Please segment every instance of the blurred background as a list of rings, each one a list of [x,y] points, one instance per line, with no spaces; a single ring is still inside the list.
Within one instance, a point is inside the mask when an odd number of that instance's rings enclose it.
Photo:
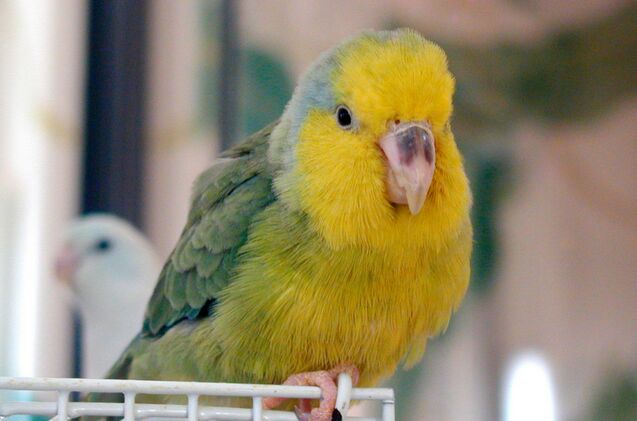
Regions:
[[[214,159],[217,152],[279,116],[300,74],[319,53],[361,30],[410,26],[445,47],[457,82],[453,128],[467,163],[475,198],[473,214],[476,231],[472,286],[467,300],[443,336],[431,342],[423,362],[409,372],[401,371],[387,382],[397,390],[399,420],[569,421],[637,420],[637,3],[623,0],[399,0],[388,1],[192,0],[33,1],[3,0],[0,9],[0,376],[71,376],[79,374],[77,329],[71,304],[53,274],[53,261],[70,220],[78,214],[99,211],[116,213],[142,230],[165,260],[185,222],[191,183]]]

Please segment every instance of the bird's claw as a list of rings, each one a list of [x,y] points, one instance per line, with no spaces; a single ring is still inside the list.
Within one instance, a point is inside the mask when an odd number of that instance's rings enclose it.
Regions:
[[[312,409],[308,400],[301,400],[301,407],[295,407],[295,413],[299,421],[338,421],[342,420],[342,414],[335,408],[337,393],[336,381],[340,373],[348,373],[352,378],[352,385],[358,384],[359,374],[358,369],[352,365],[340,365],[330,370],[301,373],[290,376],[284,383],[284,385],[302,386],[317,386],[321,389],[322,397],[319,407]],[[283,398],[268,398],[264,400],[263,404],[266,409],[271,409],[278,406],[287,399]]]

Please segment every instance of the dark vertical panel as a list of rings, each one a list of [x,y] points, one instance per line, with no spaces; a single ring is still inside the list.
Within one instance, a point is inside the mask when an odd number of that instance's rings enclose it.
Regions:
[[[240,65],[240,57],[238,29],[238,23],[237,0],[222,0],[221,4],[220,47],[221,45],[220,65],[218,118],[219,136],[221,143],[221,148],[225,149],[234,143],[238,132],[239,110],[238,102],[239,96],[238,92]]]
[[[71,367],[72,373],[72,377],[81,377],[83,366],[83,362],[81,357],[82,353],[82,321],[79,312],[75,310],[72,315],[72,329],[73,333],[72,342],[72,361]],[[80,394],[74,391],[71,397],[71,401],[79,401]]]
[[[148,3],[144,0],[93,0],[89,4],[85,107],[82,212],[107,212],[116,214],[141,227],[143,165],[144,145],[143,140],[146,40]],[[73,375],[78,378],[81,372],[81,329],[79,317],[74,316],[74,348]]]
[[[144,98],[147,2],[143,0],[92,0],[89,7],[89,30],[86,102],[84,167],[84,186],[82,206],[84,212],[102,211],[115,213],[137,225],[141,225],[141,205],[142,178]]]

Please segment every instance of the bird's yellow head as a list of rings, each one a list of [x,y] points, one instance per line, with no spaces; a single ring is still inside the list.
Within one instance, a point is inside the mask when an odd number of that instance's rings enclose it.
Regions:
[[[447,67],[447,61],[443,50],[414,31],[404,30],[366,33],[344,43],[320,57],[303,77],[279,125],[274,132],[270,158],[280,170],[275,179],[276,190],[290,206],[306,213],[314,227],[332,247],[362,246],[381,247],[406,247],[426,244],[442,247],[448,238],[456,234],[467,221],[470,204],[470,194],[461,159],[450,128],[454,80]]]

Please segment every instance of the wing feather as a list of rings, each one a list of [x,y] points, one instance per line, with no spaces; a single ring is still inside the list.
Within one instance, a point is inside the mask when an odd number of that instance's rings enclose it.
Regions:
[[[216,297],[231,281],[240,257],[240,249],[247,239],[249,227],[255,217],[274,200],[267,160],[268,141],[275,122],[241,144],[224,153],[221,158],[200,176],[194,186],[192,203],[187,223],[177,244],[163,269],[146,311],[143,334],[147,336],[160,336],[168,329],[182,321],[210,315],[214,310]]]

